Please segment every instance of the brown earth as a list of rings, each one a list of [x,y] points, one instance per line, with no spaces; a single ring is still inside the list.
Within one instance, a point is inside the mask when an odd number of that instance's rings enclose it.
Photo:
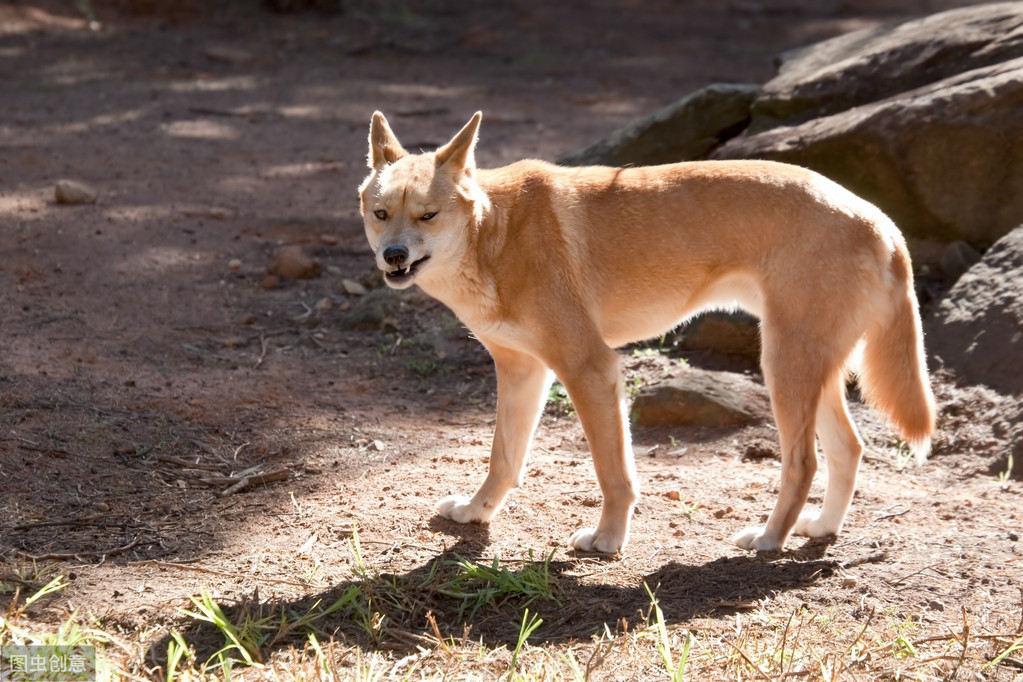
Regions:
[[[596,520],[600,496],[580,426],[555,403],[540,428],[525,485],[489,527],[461,527],[433,515],[433,502],[452,492],[470,493],[484,476],[493,421],[495,380],[489,358],[444,309],[415,292],[397,296],[384,323],[348,331],[344,323],[363,297],[345,292],[346,277],[374,290],[382,286],[362,234],[355,191],[362,177],[369,113],[381,108],[409,149],[443,143],[476,109],[485,111],[478,161],[488,167],[528,156],[552,159],[708,83],[766,81],[779,51],[860,27],[961,3],[894,0],[831,2],[501,2],[348,5],[346,11],[279,14],[237,3],[211,12],[183,2],[146,14],[126,3],[94,2],[95,24],[57,0],[0,5],[0,585],[0,607],[61,571],[72,585],[27,612],[38,623],[62,623],[74,610],[97,617],[133,651],[184,625],[178,610],[205,585],[227,602],[245,595],[296,606],[338,594],[354,579],[349,537],[357,526],[365,561],[382,571],[415,580],[444,552],[485,560],[547,557],[564,596],[559,605],[536,605],[546,622],[533,641],[583,641],[637,619],[649,601],[642,583],[656,587],[668,623],[725,622],[739,614],[808,608],[859,627],[873,610],[908,620],[919,633],[1020,631],[1023,514],[1018,481],[1000,482],[992,466],[1001,458],[987,425],[998,411],[998,396],[935,379],[943,411],[933,457],[923,468],[906,463],[878,415],[854,409],[869,447],[847,528],[834,543],[794,541],[781,556],[757,556],[730,545],[729,536],[770,511],[778,481],[777,447],[771,425],[722,431],[656,430],[635,433],[642,494],[629,547],[612,561],[575,555],[564,542],[577,527]],[[653,383],[680,370],[679,351],[626,353],[627,385]],[[319,277],[299,280],[267,276],[276,249],[296,244],[320,263]],[[491,645],[513,642],[518,624],[484,614],[473,621],[473,634]],[[97,203],[69,206],[54,202],[54,185],[66,177],[97,188]],[[461,633],[461,618],[431,602],[445,632]],[[231,490],[239,472],[272,474]],[[984,674],[1010,680],[1015,669],[1001,666]]]

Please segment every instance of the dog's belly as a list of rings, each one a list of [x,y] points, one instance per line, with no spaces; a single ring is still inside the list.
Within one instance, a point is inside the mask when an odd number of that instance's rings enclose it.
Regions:
[[[625,297],[604,306],[601,327],[603,339],[610,347],[618,347],[656,337],[666,333],[694,315],[707,310],[734,310],[741,309],[760,318],[763,308],[763,295],[754,278],[748,275],[732,274],[717,280],[695,292],[683,294],[666,287],[653,295],[640,295]]]

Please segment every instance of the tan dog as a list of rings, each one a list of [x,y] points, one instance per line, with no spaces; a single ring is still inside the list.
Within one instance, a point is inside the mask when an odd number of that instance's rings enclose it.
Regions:
[[[818,174],[795,166],[759,161],[699,162],[640,168],[564,168],[531,159],[493,170],[476,169],[473,155],[481,116],[478,112],[450,142],[433,153],[407,154],[379,111],[372,116],[368,161],[371,172],[359,189],[367,237],[388,285],[399,290],[415,284],[451,308],[495,358],[498,384],[497,422],[487,477],[472,499],[456,496],[440,501],[438,513],[459,522],[489,522],[520,478],[554,371],[567,390],[587,436],[605,502],[596,528],[578,530],[569,542],[580,551],[615,552],[625,546],[638,491],[630,442],[628,412],[615,347],[660,335],[705,308],[743,308],[762,319],[762,366],[780,436],[782,469],[779,497],[766,526],[746,529],[734,538],[739,547],[761,550],[779,550],[792,532],[816,537],[838,533],[853,495],[862,444],[845,406],[844,385],[856,349],[862,345],[861,385],[870,403],[888,415],[921,459],[927,454],[936,414],[926,372],[909,256],[901,232],[880,210]],[[820,514],[801,514],[817,467],[815,432],[821,441],[830,475]]]

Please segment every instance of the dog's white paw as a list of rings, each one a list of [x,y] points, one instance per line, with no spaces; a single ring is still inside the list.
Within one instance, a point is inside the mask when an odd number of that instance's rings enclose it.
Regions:
[[[815,538],[826,537],[836,535],[839,529],[824,521],[819,513],[811,511],[802,512],[793,529],[793,534]]]
[[[782,545],[776,539],[768,537],[765,533],[765,527],[761,526],[756,526],[747,528],[734,535],[732,539],[733,543],[743,549],[761,551],[779,551]]]
[[[617,534],[599,531],[593,528],[584,528],[577,531],[571,536],[569,543],[574,549],[581,552],[614,554],[620,551],[625,543],[625,538]]]
[[[460,495],[451,495],[441,500],[436,507],[437,513],[446,518],[459,523],[486,523],[492,514],[488,514],[485,508],[473,504],[471,499]]]

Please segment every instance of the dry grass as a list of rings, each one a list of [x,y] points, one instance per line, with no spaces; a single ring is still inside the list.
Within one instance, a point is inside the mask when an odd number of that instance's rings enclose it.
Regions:
[[[58,625],[47,625],[34,614],[67,585],[64,575],[47,576],[33,565],[17,576],[4,577],[3,585],[16,591],[0,626],[0,644],[95,644],[100,654],[100,679],[121,680],[389,680],[478,679],[535,680],[706,680],[886,680],[1017,679],[1023,672],[1023,618],[1014,630],[991,631],[973,621],[964,607],[955,627],[934,628],[895,612],[870,609],[843,615],[807,603],[792,611],[777,611],[767,598],[731,614],[668,624],[655,590],[644,585],[650,602],[635,622],[608,623],[585,639],[566,637],[555,616],[548,625],[543,614],[555,614],[572,596],[563,576],[551,568],[551,559],[481,562],[445,555],[436,558],[418,580],[386,574],[366,563],[355,532],[350,543],[352,580],[330,594],[334,599],[278,604],[253,598],[224,600],[202,590],[168,627],[149,633],[124,633],[117,626],[77,613]],[[45,585],[22,598],[22,588],[48,578]],[[473,634],[474,622],[490,622],[485,635]]]

